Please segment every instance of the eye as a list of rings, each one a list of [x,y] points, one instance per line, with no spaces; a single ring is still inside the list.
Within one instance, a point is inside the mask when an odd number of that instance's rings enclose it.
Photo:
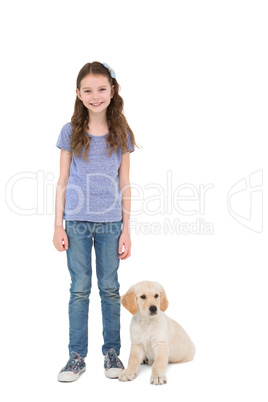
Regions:
[[[157,298],[158,298],[159,295],[157,294],[156,293],[154,297]]]
[[[142,294],[141,299],[146,299],[146,297],[147,296],[143,295]]]

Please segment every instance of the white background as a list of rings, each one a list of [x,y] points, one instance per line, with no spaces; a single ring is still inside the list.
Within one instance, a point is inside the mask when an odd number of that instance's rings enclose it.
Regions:
[[[225,401],[250,400],[267,401],[267,279],[267,250],[266,199],[267,149],[264,143],[267,132],[267,5],[265,1],[90,1],[6,2],[1,11],[1,142],[1,204],[1,365],[2,392],[7,391],[5,400],[15,401],[22,397],[29,401],[115,399],[135,400],[147,398],[156,402],[171,396],[181,401]],[[57,375],[68,359],[68,306],[70,280],[66,264],[66,255],[55,250],[52,243],[54,218],[54,194],[59,172],[59,151],[55,145],[61,127],[70,120],[74,106],[76,77],[82,65],[95,60],[108,63],[115,71],[125,105],[125,115],[141,148],[132,153],[130,179],[133,185],[132,220],[132,256],[120,264],[121,295],[133,284],[144,279],[160,281],[165,287],[170,304],[166,313],[184,327],[196,345],[197,353],[193,362],[167,367],[168,384],[157,388],[149,383],[151,367],[141,367],[138,377],[133,382],[123,383],[105,378],[103,369],[101,312],[95,270],[89,316],[89,349],[86,373],[74,384],[57,383]],[[130,314],[122,307],[121,358],[126,366],[130,347],[129,334]],[[187,201],[180,200],[180,211],[173,202],[169,211],[163,199],[185,184],[192,187],[186,191],[191,198]],[[176,232],[163,231],[168,223],[179,222]],[[156,186],[163,189],[164,197],[149,202],[149,197],[158,195]],[[212,185],[202,198],[199,189],[207,185]],[[213,232],[206,234],[201,224],[208,225]],[[171,174],[173,190],[166,184]],[[135,191],[142,195],[142,200],[134,199]],[[158,223],[158,232],[151,228],[154,222]],[[160,202],[163,209],[153,215]]]

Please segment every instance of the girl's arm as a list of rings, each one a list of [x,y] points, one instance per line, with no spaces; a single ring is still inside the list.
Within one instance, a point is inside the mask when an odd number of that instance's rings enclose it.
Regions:
[[[68,181],[69,177],[71,160],[71,153],[63,149],[61,149],[60,160],[60,175],[57,184],[56,194],[55,211],[55,227],[59,227],[59,226],[63,227],[63,216],[65,200],[65,195]]]
[[[130,162],[130,152],[125,152],[127,153],[122,154],[121,162],[119,170],[119,186],[122,193],[122,211],[123,227],[122,232],[119,243],[119,250],[120,258],[124,259],[128,258],[131,254],[130,227],[130,222],[131,200],[131,190],[129,178]],[[124,243],[124,251],[122,254],[122,247]]]
[[[55,229],[53,241],[54,245],[58,251],[64,251],[68,245],[68,241],[66,233],[63,227],[63,216],[65,201],[65,195],[68,181],[69,177],[71,160],[71,153],[66,150],[61,149],[60,160],[60,175],[57,184],[56,194],[55,209],[55,218],[54,227]],[[63,246],[62,241],[65,241]]]

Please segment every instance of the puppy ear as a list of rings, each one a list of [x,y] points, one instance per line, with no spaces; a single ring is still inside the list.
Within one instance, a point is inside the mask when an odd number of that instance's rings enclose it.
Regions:
[[[164,290],[160,292],[160,307],[161,311],[165,311],[168,307],[169,302],[168,301],[165,290],[163,289]]]
[[[160,307],[161,311],[165,311],[168,307],[169,303],[167,298],[166,293],[163,287],[160,283],[157,282],[158,287],[159,285],[160,295]]]
[[[126,294],[121,297],[121,302],[124,307],[132,314],[135,315],[138,311],[138,306],[136,298],[136,293],[133,288],[130,288]]]

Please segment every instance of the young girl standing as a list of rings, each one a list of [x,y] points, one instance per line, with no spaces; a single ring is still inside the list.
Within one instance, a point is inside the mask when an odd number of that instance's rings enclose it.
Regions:
[[[120,88],[114,72],[107,64],[94,61],[83,66],[77,77],[75,107],[71,121],[62,127],[56,146],[61,149],[60,162],[60,175],[57,185],[55,213],[55,228],[53,242],[58,251],[66,251],[68,268],[71,278],[69,309],[69,360],[58,375],[58,381],[75,381],[86,368],[85,361],[88,348],[88,313],[92,271],[91,258],[92,245],[94,245],[96,260],[96,271],[102,311],[103,341],[102,352],[104,356],[105,375],[109,378],[117,378],[119,373],[124,367],[118,356],[120,352],[120,301],[118,275],[119,262],[131,256],[131,246],[129,222],[131,201],[130,202],[131,190],[129,182],[130,154],[137,145],[132,131],[129,126],[123,113],[123,100],[119,93]],[[65,230],[62,224],[65,219]]]

